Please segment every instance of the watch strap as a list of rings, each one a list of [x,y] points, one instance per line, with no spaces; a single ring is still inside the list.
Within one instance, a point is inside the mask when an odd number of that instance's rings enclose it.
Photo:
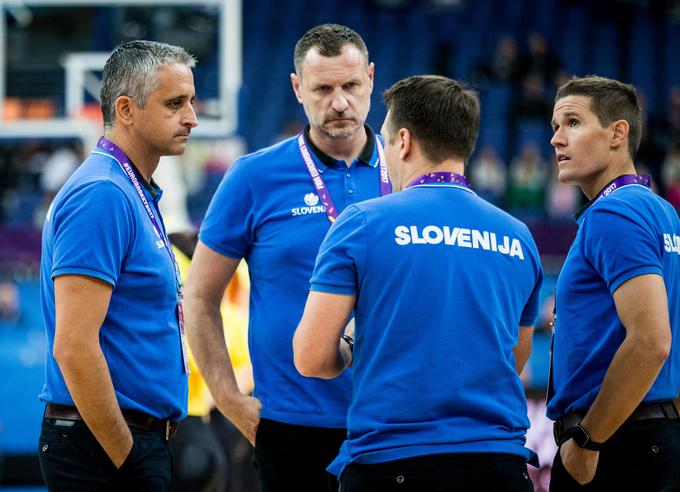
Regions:
[[[570,437],[574,439],[575,443],[580,447],[586,449],[594,451],[600,451],[604,443],[596,442],[591,439],[589,434],[585,428],[579,423],[575,426],[569,431]]]

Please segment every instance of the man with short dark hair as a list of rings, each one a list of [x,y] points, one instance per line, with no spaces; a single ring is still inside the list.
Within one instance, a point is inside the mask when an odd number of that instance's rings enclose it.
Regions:
[[[191,131],[198,124],[193,107],[195,96],[192,70],[196,60],[180,47],[146,41],[130,41],[114,49],[103,70],[101,97],[105,132],[94,151],[66,182],[49,207],[44,227],[41,266],[41,301],[47,336],[46,355],[46,383],[40,398],[47,403],[40,438],[39,458],[43,477],[50,490],[170,491],[173,463],[167,443],[187,409],[187,362],[184,346],[181,281],[158,207],[161,191],[151,179],[161,156],[183,154]]]
[[[348,438],[329,470],[340,477],[342,491],[410,490],[414,491],[473,490],[533,491],[525,463],[536,455],[523,445],[529,424],[520,373],[529,355],[543,271],[528,227],[474,194],[462,172],[474,146],[479,124],[479,104],[476,94],[453,80],[436,76],[414,76],[396,83],[384,95],[388,111],[382,130],[388,167],[395,194],[348,207],[331,228],[320,249],[305,310],[294,339],[295,365],[304,376],[327,379],[336,378],[352,364],[354,393],[348,416]],[[354,311],[356,339],[343,335],[344,325]]]
[[[311,29],[297,43],[294,56],[295,73],[291,74],[292,87],[310,122],[299,136],[243,157],[228,170],[209,207],[200,232],[199,241],[187,280],[187,327],[193,354],[220,410],[227,416],[255,447],[255,461],[264,490],[337,490],[337,483],[325,470],[345,438],[347,409],[351,396],[350,374],[334,381],[308,380],[298,374],[293,364],[292,337],[303,310],[308,286],[318,248],[331,223],[347,205],[391,192],[379,140],[364,122],[369,111],[374,69],[360,35],[345,26],[326,24]],[[254,397],[241,395],[235,382],[224,340],[219,308],[224,289],[241,259],[247,260],[251,279],[249,346],[255,381]]]
[[[676,341],[680,334],[680,220],[671,205],[651,191],[651,176],[636,174],[634,161],[641,135],[640,107],[633,86],[601,77],[574,78],[559,88],[556,96],[552,122],[554,133],[550,143],[555,147],[560,182],[578,185],[590,202],[575,214],[579,229],[562,268],[556,287],[556,312],[547,413],[555,421],[555,437],[560,448],[553,462],[551,491],[592,490],[663,491],[680,490],[680,421],[675,400],[680,390],[680,347]]]

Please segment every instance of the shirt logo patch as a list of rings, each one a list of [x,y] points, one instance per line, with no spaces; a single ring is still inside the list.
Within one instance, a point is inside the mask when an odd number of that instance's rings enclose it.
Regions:
[[[664,248],[666,252],[680,254],[680,236],[673,234],[666,233],[663,234],[664,238]]]
[[[163,240],[159,239],[160,240],[156,240],[156,245],[158,249],[162,249],[164,247],[164,243]]]
[[[326,207],[322,205],[319,205],[319,197],[314,193],[311,192],[304,195],[304,202],[307,206],[300,207],[296,207],[291,209],[291,216],[297,216],[324,213],[326,212]]]
[[[315,206],[317,205],[319,201],[319,197],[314,193],[309,193],[304,196],[304,200],[305,204],[311,207]]]

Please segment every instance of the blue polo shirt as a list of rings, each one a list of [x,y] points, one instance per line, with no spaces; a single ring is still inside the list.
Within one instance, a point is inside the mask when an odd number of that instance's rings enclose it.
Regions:
[[[418,185],[395,194],[349,207],[333,225],[320,250],[311,284],[312,291],[356,295],[353,398],[348,417],[348,438],[329,470],[339,476],[348,463],[377,463],[430,454],[480,452],[517,454],[529,459],[535,455],[523,445],[529,424],[523,387],[515,368],[513,349],[518,343],[519,325],[533,325],[538,311],[538,295],[542,281],[542,270],[534,241],[525,225],[459,185]]]
[[[647,274],[661,275],[664,279],[667,292],[672,336],[671,352],[658,377],[643,401],[662,401],[676,398],[680,389],[680,222],[673,207],[646,187],[639,185],[626,185],[595,202],[578,219],[579,228],[558,278],[556,290],[556,320],[554,331],[552,366],[552,390],[547,407],[548,417],[554,420],[574,410],[587,410],[598,394],[606,372],[626,333],[617,314],[612,295],[619,286],[636,276]]]
[[[249,325],[249,348],[254,371],[255,395],[262,403],[261,417],[291,424],[345,429],[347,408],[351,397],[351,377],[349,373],[333,380],[303,378],[295,368],[293,361],[292,337],[303,312],[308,292],[308,287],[318,249],[331,224],[320,202],[294,137],[273,146],[242,157],[230,167],[211,202],[200,231],[200,240],[212,250],[230,258],[245,258],[248,264],[251,283]],[[314,160],[337,208],[342,211],[346,206],[380,195],[378,157],[373,132],[367,127],[369,133],[366,147],[359,158],[348,166],[323,154],[306,139]]]
[[[41,269],[41,302],[47,337],[46,352],[46,382],[40,397],[44,402],[73,405],[73,401],[66,386],[61,372],[52,354],[55,330],[54,278],[66,274],[79,274],[101,279],[113,287],[108,311],[100,330],[100,344],[108,365],[119,405],[123,409],[142,411],[157,417],[178,420],[186,415],[188,390],[183,368],[178,324],[176,288],[173,264],[162,242],[156,235],[152,223],[133,186],[112,156],[97,148],[74,173],[58,193],[49,209],[43,230]],[[151,207],[163,226],[158,207],[161,192],[158,188],[144,191]]]

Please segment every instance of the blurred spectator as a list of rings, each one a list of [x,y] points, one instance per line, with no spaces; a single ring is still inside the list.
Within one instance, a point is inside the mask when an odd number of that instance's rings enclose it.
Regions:
[[[667,146],[668,132],[664,122],[650,113],[646,94],[638,88],[636,91],[641,109],[641,139],[639,148],[635,158],[636,168],[640,165],[644,165],[649,168],[649,173],[655,178],[659,177],[661,164],[664,158],[665,150]]]
[[[188,416],[182,423],[170,445],[174,455],[175,479],[173,490],[179,492],[255,492],[258,488],[256,474],[251,462],[252,448],[246,439],[219,411],[211,411],[214,404],[206,384],[195,362],[189,346],[189,360],[190,366]],[[252,393],[254,385],[247,343],[248,319],[248,301],[249,283],[246,263],[241,263],[226,290],[221,309],[226,340],[233,369],[242,394]],[[197,234],[189,232],[173,232],[168,235],[177,261],[184,279],[197,241]]]
[[[13,325],[18,321],[20,316],[19,293],[17,285],[11,281],[0,281],[0,322],[4,325]]]
[[[665,197],[674,207],[674,208],[680,212],[680,139],[677,139],[670,147],[662,166],[662,177],[666,192]]]
[[[548,97],[544,81],[538,74],[531,73],[524,78],[521,87],[521,92],[518,98],[511,116],[516,119],[533,119],[543,121],[549,121],[552,114],[552,104]]]
[[[503,198],[507,183],[506,165],[498,156],[492,147],[484,146],[480,151],[477,157],[470,165],[470,175],[475,192],[484,199],[494,204],[499,205]]]
[[[11,225],[29,225],[34,223],[36,211],[41,204],[42,198],[42,192],[40,186],[40,175],[45,163],[49,156],[48,150],[35,142],[29,142],[17,150],[11,158],[9,164],[10,186],[4,194],[2,204],[3,211],[2,215],[4,220]]]
[[[568,184],[562,183],[557,179],[557,166],[553,165],[552,177],[548,185],[547,190],[546,210],[547,214],[550,219],[571,219],[572,215],[576,212],[580,204],[581,198],[581,194],[576,186]]]
[[[527,52],[522,59],[521,66],[521,73],[526,76],[535,75],[545,84],[552,86],[555,84],[555,80],[561,67],[560,61],[549,49],[546,40],[542,34],[534,32],[527,37]]]
[[[76,145],[64,145],[56,148],[50,155],[46,157],[39,176],[39,184],[40,188],[35,191],[42,194],[42,198],[41,203],[37,205],[33,218],[34,225],[38,228],[42,227],[48,209],[52,201],[63,185],[78,167],[83,157],[76,148]]]
[[[239,156],[245,153],[245,142],[242,137],[235,136],[229,138],[210,140],[195,140],[190,142],[184,155],[180,157],[183,167],[183,175],[185,179],[187,195],[187,205],[190,222],[197,226],[202,219],[208,206],[210,200],[218,186],[226,170]]]
[[[524,217],[537,217],[544,214],[544,194],[548,171],[548,165],[543,159],[536,145],[529,143],[523,147],[520,154],[512,160],[510,167],[510,175],[508,191],[506,198],[507,207],[512,214]]]
[[[74,148],[70,146],[61,146],[45,159],[40,178],[40,185],[43,191],[50,197],[48,201],[50,201],[80,164],[82,157],[78,155]]]
[[[163,198],[159,203],[160,209],[164,219],[165,226],[167,231],[187,231],[193,229],[189,216],[187,208],[187,188],[183,170],[182,161],[178,156],[164,156],[160,158],[159,166],[154,174],[153,178],[163,191]]]
[[[173,456],[174,477],[172,491],[177,492],[219,492],[226,487],[229,467],[221,446],[209,425],[210,397],[208,389],[195,363],[189,346],[189,361],[190,371],[188,383],[188,415],[182,422],[174,438],[169,443]],[[173,247],[173,252],[182,277],[186,276],[198,235],[188,232],[171,232],[169,238]]]
[[[478,87],[484,87],[494,83],[515,83],[519,80],[520,72],[520,62],[518,47],[515,38],[509,35],[500,37],[493,56],[490,61],[481,61],[475,68],[472,77],[474,84]]]
[[[250,283],[247,265],[241,261],[225,292],[221,308],[225,337],[234,374],[241,393],[246,394],[251,394],[254,388],[253,370],[248,349],[248,316]],[[219,440],[222,445],[229,464],[229,492],[255,492],[260,489],[258,476],[252,462],[253,448],[247,440],[230,421],[215,408],[211,414],[211,425]]]

